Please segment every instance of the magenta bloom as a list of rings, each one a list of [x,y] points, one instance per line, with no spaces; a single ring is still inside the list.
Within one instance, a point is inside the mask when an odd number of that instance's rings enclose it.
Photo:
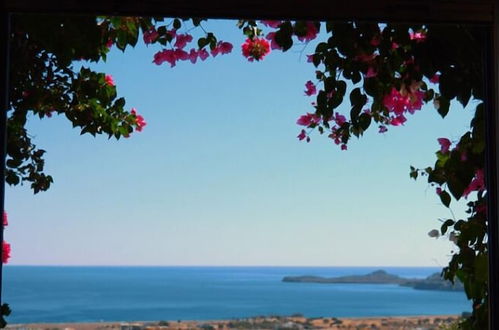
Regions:
[[[439,83],[440,74],[439,76],[439,74],[435,74],[430,80],[430,82],[435,84]]]
[[[135,108],[132,108],[131,110],[131,114],[135,116],[135,123],[137,127],[137,131],[140,132],[143,130],[143,129],[147,124],[142,116],[138,114]]]
[[[202,49],[198,51],[198,55],[199,57],[202,61],[206,60],[209,56],[209,53],[205,50],[207,49]]]
[[[370,78],[375,77],[377,76],[377,72],[374,68],[370,66],[368,69],[367,73],[363,76],[366,78]]]
[[[382,125],[379,127],[379,133],[384,133],[388,131],[386,130],[388,130],[386,126]]]
[[[8,217],[6,212],[4,210],[3,215],[3,225],[4,227],[8,226]]]
[[[398,126],[402,125],[406,122],[406,118],[402,115],[400,115],[398,116],[394,118],[392,118],[391,122],[390,120],[390,124],[394,126]]]
[[[214,58],[215,57],[219,54],[227,54],[231,52],[233,48],[233,46],[232,44],[228,42],[223,42],[221,41],[217,43],[216,47],[212,50],[211,49],[211,54]]]
[[[242,45],[242,53],[251,63],[254,59],[258,61],[263,59],[266,55],[270,53],[270,45],[268,41],[262,38],[256,38],[252,39],[248,38]]]
[[[302,129],[300,133],[297,137],[300,141],[304,140],[307,136],[306,132],[304,132],[306,131]]]
[[[189,53],[180,48],[178,48],[174,50],[174,55],[176,60],[189,60]]]
[[[475,173],[475,176],[469,185],[465,190],[463,193],[463,196],[466,197],[472,192],[475,191],[482,191],[486,189],[485,185],[484,174],[482,169],[478,169]]]
[[[336,112],[335,114],[335,118],[334,119],[337,125],[341,127],[346,121],[346,117]]]
[[[445,138],[438,138],[437,140],[441,147],[440,152],[443,154],[445,154],[449,152],[449,149],[451,145],[451,141],[449,139]]]
[[[231,43],[227,42],[224,42],[222,41],[218,43],[218,47],[222,55],[227,54],[231,52],[232,52],[233,46]]]
[[[402,93],[394,88],[391,89],[390,94],[386,95],[383,100],[383,104],[389,111],[399,115],[407,111],[412,114],[417,110],[420,110],[423,104],[424,92],[417,89],[417,82],[412,86],[410,87],[410,91],[404,88],[402,89]]]
[[[105,81],[108,86],[115,86],[115,83],[112,76],[110,75],[105,75]]]
[[[174,51],[169,49],[164,50],[156,53],[154,56],[153,62],[158,65],[161,65],[162,63],[167,62],[173,67],[176,65],[176,61],[177,59]]]
[[[275,20],[261,20],[260,22],[265,25],[272,28],[278,28],[282,23],[281,21]]]
[[[341,146],[341,150],[347,150],[347,145],[346,144],[342,144]]]
[[[159,37],[159,33],[153,28],[151,28],[151,29],[143,33],[143,39],[145,44],[150,44],[154,42]]]
[[[319,122],[320,124],[320,117],[316,115],[311,113],[308,113],[305,115],[300,116],[298,120],[297,119],[297,124],[302,126],[306,126],[317,125]]]
[[[310,81],[307,81],[305,85],[306,89],[305,91],[305,95],[310,96],[316,94],[316,87],[313,82],[309,80]]]
[[[177,34],[176,36],[176,40],[174,46],[174,47],[182,49],[187,45],[187,43],[191,42],[193,38],[192,35],[188,34]]]
[[[436,194],[439,195],[442,193],[442,189],[439,187],[437,187],[436,190]]]
[[[2,263],[4,264],[8,263],[8,261],[10,258],[11,248],[10,244],[3,241],[2,250]]]
[[[426,38],[426,34],[422,32],[411,32],[410,35],[410,39],[412,40],[416,40],[416,42],[423,42]]]
[[[189,56],[189,61],[190,59],[191,63],[195,64],[197,60],[198,56],[198,52],[195,49],[191,49],[188,56]]]
[[[307,30],[306,34],[303,36],[298,36],[298,39],[303,42],[307,42],[312,40],[316,38],[318,33],[318,32],[317,28],[313,22],[309,21],[307,23],[306,21]]]

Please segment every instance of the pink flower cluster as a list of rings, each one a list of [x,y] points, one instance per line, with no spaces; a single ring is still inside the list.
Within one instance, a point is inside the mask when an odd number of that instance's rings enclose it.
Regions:
[[[297,123],[299,125],[308,127],[314,125],[316,125],[320,123],[321,119],[320,117],[316,115],[311,113],[307,113],[306,115],[303,115],[298,118]]]
[[[263,59],[266,55],[270,53],[270,45],[268,41],[262,38],[257,37],[252,39],[248,38],[242,45],[242,54],[251,62],[255,60],[259,61]]]
[[[113,77],[110,75],[105,75],[105,83],[109,86],[115,86],[115,83]]]
[[[467,188],[464,191],[462,196],[467,197],[471,192],[476,191],[482,191],[486,189],[483,169],[477,169],[475,173],[475,175],[473,179]]]
[[[426,35],[425,33],[421,31],[417,31],[417,32],[409,32],[410,40],[415,40],[417,42],[422,42],[426,39]]]
[[[174,67],[178,61],[189,61],[194,64],[199,59],[203,61],[207,59],[210,55],[206,49],[199,49],[191,48],[189,52],[183,49],[194,39],[191,34],[178,34],[175,30],[167,31],[175,40],[173,49],[165,49],[156,53],[153,59],[153,63],[160,65],[166,62],[170,64],[171,67]],[[230,42],[219,41],[211,51],[211,55],[215,57],[219,54],[229,54],[232,50],[233,46]],[[158,38],[158,34],[155,30],[151,30],[144,33],[144,40],[145,44],[154,42]]]
[[[340,114],[336,112],[328,121],[330,122],[334,122],[334,125],[331,129],[331,133],[328,137],[332,139],[337,145],[341,145],[341,150],[347,150],[347,146],[341,143],[341,138],[338,133],[338,129],[347,121],[345,116]],[[307,113],[307,114],[300,116],[297,121],[297,125],[305,126],[311,128],[313,128],[321,122],[321,117],[315,114],[311,113]],[[310,138],[307,133],[303,128],[300,133],[297,137],[300,141],[306,139],[307,142],[309,142]]]
[[[383,104],[391,114],[389,124],[395,126],[399,126],[404,124],[406,120],[404,114],[408,112],[413,115],[416,110],[421,110],[423,104],[424,92],[419,89],[420,83],[415,82],[407,89],[404,85],[400,91],[394,88],[392,88],[389,94],[385,95],[383,100]]]
[[[143,129],[147,124],[142,116],[138,114],[135,108],[132,108],[131,110],[131,114],[135,116],[135,123],[137,127],[137,131],[141,132]]]
[[[317,92],[316,87],[313,82],[309,80],[309,81],[306,82],[305,86],[306,90],[305,91],[305,95],[310,96],[315,95]]]
[[[452,144],[450,140],[446,138],[438,138],[437,140],[441,147],[440,151],[443,155],[444,154],[448,153],[451,145]]]
[[[11,256],[11,248],[10,244],[4,241],[3,240],[2,249],[2,262],[3,264],[7,263]],[[3,217],[3,227],[9,226],[8,225],[8,219],[7,214],[4,210]]]
[[[159,33],[154,29],[156,28],[151,28],[151,29],[143,33],[143,39],[145,44],[150,44],[157,40],[159,36]]]

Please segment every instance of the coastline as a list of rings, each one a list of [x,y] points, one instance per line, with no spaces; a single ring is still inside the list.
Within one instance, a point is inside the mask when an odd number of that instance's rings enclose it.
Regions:
[[[222,330],[237,329],[352,329],[378,329],[382,330],[403,329],[443,329],[457,322],[460,316],[456,315],[430,315],[426,316],[401,316],[345,318],[326,317],[314,318],[307,318],[300,316],[263,316],[226,320],[192,321],[187,320],[119,322],[103,322],[49,323],[13,324],[7,326],[7,329],[26,330],[53,330],[60,329],[68,330],[72,329],[79,330],[112,330],[116,329],[125,330],[138,330],[175,329],[179,330],[196,329],[213,330],[218,329]]]

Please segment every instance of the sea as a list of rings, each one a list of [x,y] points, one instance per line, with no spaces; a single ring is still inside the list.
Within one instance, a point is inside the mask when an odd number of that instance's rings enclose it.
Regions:
[[[8,318],[8,323],[63,322],[193,320],[233,319],[265,315],[286,315],[301,314],[307,317],[354,317],[456,314],[471,310],[464,292],[425,291],[388,284],[337,284],[293,283],[281,282],[284,276],[314,275],[327,277],[368,273],[380,269],[407,278],[423,278],[442,269],[431,267],[196,267],[173,267],[41,266],[14,266],[6,265],[4,269],[3,300],[11,305],[13,312]]]

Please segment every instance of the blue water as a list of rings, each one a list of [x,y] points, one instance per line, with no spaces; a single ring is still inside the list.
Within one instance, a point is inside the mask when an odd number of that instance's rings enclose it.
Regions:
[[[4,270],[4,300],[11,305],[13,312],[8,319],[10,323],[49,322],[156,320],[192,320],[227,319],[271,314],[286,315],[300,313],[308,317],[328,316],[347,317],[406,315],[458,314],[470,308],[463,292],[423,291],[395,285],[286,283],[280,280],[287,275],[304,275],[335,276],[367,273],[380,268],[364,267],[119,267],[53,267],[7,266]],[[404,268],[382,267],[389,272],[406,277],[424,277],[438,271],[438,268]]]

